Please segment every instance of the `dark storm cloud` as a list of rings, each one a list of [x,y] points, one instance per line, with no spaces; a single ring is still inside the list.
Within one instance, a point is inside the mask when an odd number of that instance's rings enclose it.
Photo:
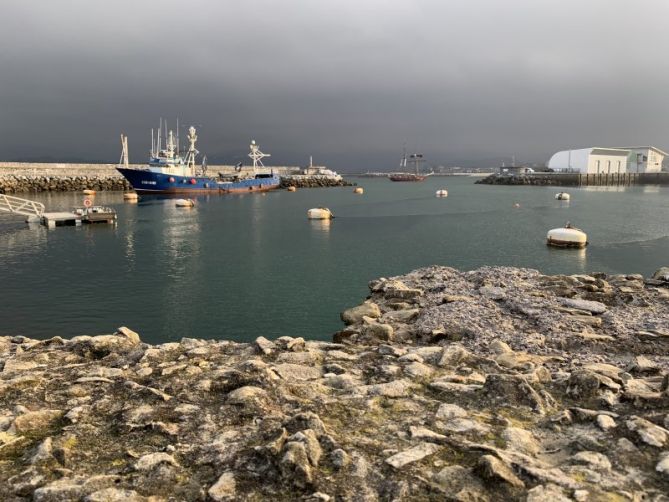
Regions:
[[[557,149],[594,145],[647,144],[668,148],[667,127],[669,67],[663,62],[667,45],[663,21],[669,13],[669,4],[663,0],[574,0],[364,1],[147,1],[3,0],[3,34],[0,46],[0,157],[9,159],[50,157],[114,161],[118,158],[118,134],[129,134],[131,161],[143,161],[149,144],[149,130],[161,116],[201,125],[199,146],[213,161],[230,162],[245,155],[249,139],[257,139],[275,163],[305,163],[309,156],[343,170],[394,168],[403,143],[422,150],[433,163],[451,164],[496,163],[515,154],[522,161],[543,161]]]

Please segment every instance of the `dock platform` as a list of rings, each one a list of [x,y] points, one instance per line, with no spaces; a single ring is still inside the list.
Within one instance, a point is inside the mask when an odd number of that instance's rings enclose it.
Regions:
[[[42,216],[42,223],[49,228],[54,228],[57,226],[82,226],[82,216],[71,212],[45,212]]]

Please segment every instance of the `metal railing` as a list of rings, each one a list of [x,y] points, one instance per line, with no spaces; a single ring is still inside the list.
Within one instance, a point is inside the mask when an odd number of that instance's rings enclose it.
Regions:
[[[28,216],[36,216],[41,217],[45,210],[44,204],[26,199],[0,194],[0,211],[3,211]]]

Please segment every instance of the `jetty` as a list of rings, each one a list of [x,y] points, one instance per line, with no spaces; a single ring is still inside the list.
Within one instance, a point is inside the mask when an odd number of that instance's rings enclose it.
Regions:
[[[669,172],[637,173],[632,172],[626,173],[562,173],[540,172],[526,173],[496,173],[476,181],[477,184],[504,185],[564,186],[621,186],[644,185],[669,185]]]
[[[116,221],[116,213],[112,209],[96,207],[79,209],[72,211],[46,212],[44,204],[27,199],[11,196],[4,194],[0,194],[0,212],[15,214],[26,217],[26,222],[31,223],[40,223],[49,228],[54,228],[57,226],[79,226],[83,223],[98,223],[96,222],[113,223]]]

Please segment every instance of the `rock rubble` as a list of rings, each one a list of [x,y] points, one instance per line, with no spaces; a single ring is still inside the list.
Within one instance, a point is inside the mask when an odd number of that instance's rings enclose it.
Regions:
[[[153,346],[142,342],[138,334],[125,327],[110,335],[34,340],[22,336],[0,337],[0,500],[16,501],[309,500],[453,500],[464,501],[669,500],[669,277],[662,273],[647,279],[637,275],[545,276],[534,270],[499,267],[463,272],[444,267],[428,267],[400,277],[371,281],[369,298],[341,314],[346,325],[329,343],[285,336],[273,341],[260,336],[252,343],[189,339]]]

